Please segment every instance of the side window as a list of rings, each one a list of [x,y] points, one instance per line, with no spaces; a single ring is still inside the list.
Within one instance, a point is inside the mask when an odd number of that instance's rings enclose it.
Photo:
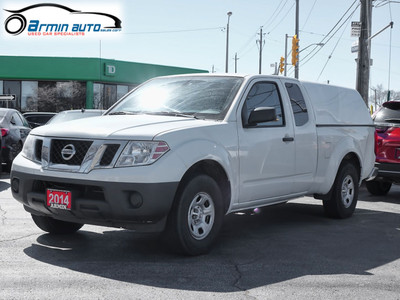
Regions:
[[[251,112],[256,108],[261,107],[274,107],[276,112],[277,119],[274,121],[262,123],[257,124],[257,128],[258,127],[284,126],[285,122],[284,123],[283,110],[281,100],[278,89],[275,83],[267,82],[258,82],[252,86],[246,98],[242,111],[242,121],[244,126],[246,125]]]
[[[23,124],[22,120],[18,114],[16,113],[15,112],[12,116],[11,121],[12,124],[18,126],[23,126]]]
[[[308,117],[308,113],[305,101],[300,89],[298,85],[293,83],[285,83],[286,88],[290,99],[292,110],[294,115],[295,121],[296,126],[301,126],[307,123],[309,119]]]

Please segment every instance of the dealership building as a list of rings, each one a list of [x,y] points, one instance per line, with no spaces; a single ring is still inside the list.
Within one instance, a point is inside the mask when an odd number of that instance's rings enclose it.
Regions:
[[[209,71],[204,70],[131,62],[99,58],[55,57],[0,56],[0,91],[1,99],[14,99],[0,101],[0,107],[15,108],[22,112],[33,111],[46,111],[57,112],[68,109],[92,108],[97,109],[107,109],[127,92],[143,82],[153,77],[167,75],[191,73],[205,73]],[[5,95],[14,95],[9,97]]]

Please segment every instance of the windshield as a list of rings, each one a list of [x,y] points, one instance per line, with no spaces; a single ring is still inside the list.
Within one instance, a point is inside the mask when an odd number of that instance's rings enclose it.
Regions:
[[[147,82],[129,94],[120,102],[107,113],[109,114],[158,114],[190,117],[221,120],[223,119],[244,78],[235,77],[201,76],[183,76],[181,77],[176,77],[156,78]]]

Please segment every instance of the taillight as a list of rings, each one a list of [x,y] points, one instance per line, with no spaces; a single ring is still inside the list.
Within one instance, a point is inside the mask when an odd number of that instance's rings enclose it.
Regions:
[[[398,127],[388,127],[385,133],[391,136],[399,136],[400,134],[400,128]]]
[[[1,129],[1,133],[2,137],[6,136],[8,134],[9,130],[10,129],[2,128]]]
[[[374,148],[375,155],[377,155],[378,147],[378,137],[377,130],[375,130],[374,133],[374,137],[375,141]]]

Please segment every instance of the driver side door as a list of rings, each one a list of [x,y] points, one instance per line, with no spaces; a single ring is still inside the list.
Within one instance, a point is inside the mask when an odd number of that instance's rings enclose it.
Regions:
[[[237,122],[238,126],[240,179],[239,202],[243,203],[248,202],[255,202],[267,203],[279,200],[279,197],[292,194],[292,187],[293,177],[295,173],[295,155],[294,132],[292,118],[285,113],[291,111],[283,103],[277,82],[269,81],[257,81],[250,85],[241,108],[238,112],[238,119],[243,122]],[[248,118],[253,109],[271,107],[275,108],[276,116],[276,120],[257,124],[248,124]]]

